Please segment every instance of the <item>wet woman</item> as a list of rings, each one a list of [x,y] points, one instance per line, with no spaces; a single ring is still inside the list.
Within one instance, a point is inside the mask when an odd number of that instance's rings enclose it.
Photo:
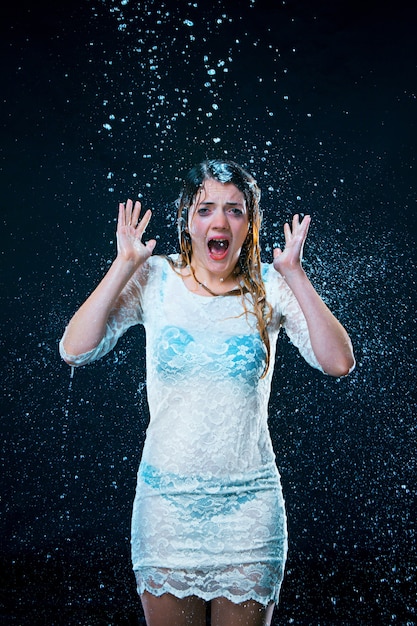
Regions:
[[[286,515],[279,476],[267,424],[267,414],[277,339],[281,327],[311,365],[334,377],[346,376],[355,365],[349,336],[318,295],[306,275],[301,260],[311,217],[295,215],[291,223],[284,226],[285,248],[275,250],[272,264],[261,263],[259,236],[261,218],[259,206],[260,192],[254,177],[234,162],[213,160],[202,163],[189,171],[178,203],[179,255],[153,256],[156,241],[141,242],[152,213],[148,211],[141,217],[140,202],[120,204],[117,231],[117,256],[104,278],[71,320],[60,343],[62,358],[74,367],[102,357],[114,347],[119,337],[132,325],[142,323],[146,332],[147,392],[150,420],[138,473],[132,520],[132,562],[148,626],[204,626],[207,605],[210,601],[212,626],[254,626],[270,624],[282,581],[287,549]]]

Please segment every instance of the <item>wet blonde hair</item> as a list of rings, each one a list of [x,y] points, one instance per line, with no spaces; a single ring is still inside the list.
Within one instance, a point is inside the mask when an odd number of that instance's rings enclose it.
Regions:
[[[246,305],[244,294],[249,292],[253,299],[253,313],[256,318],[258,331],[265,346],[266,354],[266,362],[262,378],[266,375],[270,362],[270,344],[267,329],[267,325],[271,318],[271,308],[266,299],[266,292],[261,273],[261,263],[259,238],[262,218],[259,205],[261,192],[254,177],[239,165],[231,161],[219,160],[207,160],[193,167],[186,176],[181,194],[177,201],[177,219],[180,249],[180,257],[176,264],[176,268],[191,267],[192,251],[192,242],[188,230],[189,211],[202,187],[205,181],[212,179],[224,184],[231,183],[243,194],[248,214],[249,229],[241,251],[238,264],[240,283],[240,291],[246,312],[249,312]]]

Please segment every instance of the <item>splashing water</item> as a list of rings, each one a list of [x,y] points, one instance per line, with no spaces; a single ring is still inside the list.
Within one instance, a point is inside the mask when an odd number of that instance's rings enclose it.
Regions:
[[[328,622],[415,623],[415,531],[416,365],[414,152],[404,149],[410,126],[400,107],[415,107],[415,90],[406,88],[392,70],[395,46],[375,47],[384,67],[384,82],[366,50],[374,28],[361,29],[367,19],[340,21],[332,32],[331,9],[324,15],[313,5],[279,2],[267,10],[255,0],[240,3],[162,2],[99,0],[67,18],[53,36],[54,55],[38,54],[38,62],[28,63],[39,41],[33,34],[16,56],[22,69],[27,65],[53,103],[32,96],[27,125],[11,145],[23,160],[22,136],[33,136],[54,159],[42,162],[25,206],[37,205],[27,217],[28,233],[8,216],[5,231],[12,248],[13,285],[8,284],[5,327],[14,329],[10,347],[4,350],[5,496],[6,535],[12,547],[14,584],[19,580],[22,615],[30,615],[27,589],[37,590],[35,580],[55,580],[46,612],[56,599],[65,621],[116,623],[117,611],[139,615],[128,568],[128,526],[135,474],[147,421],[142,335],[133,328],[107,359],[73,375],[59,361],[54,347],[70,315],[107,269],[114,255],[116,203],[133,194],[155,210],[149,231],[158,241],[157,253],[176,250],[174,201],[184,172],[204,158],[231,158],[253,172],[263,192],[263,260],[270,261],[274,246],[283,245],[282,225],[296,212],[313,215],[305,253],[305,268],[320,293],[351,333],[358,361],[357,370],[345,381],[329,381],[311,372],[282,338],[277,361],[270,426],[286,493],[292,546],[280,617],[285,623]],[[78,25],[76,46],[66,45],[70,23]],[[60,141],[48,139],[44,117]],[[31,153],[24,171],[30,174],[36,160]],[[336,46],[341,39],[349,43],[348,52]],[[16,128],[25,124],[20,107]],[[36,215],[45,203],[47,216]],[[52,201],[64,210],[50,211]]]

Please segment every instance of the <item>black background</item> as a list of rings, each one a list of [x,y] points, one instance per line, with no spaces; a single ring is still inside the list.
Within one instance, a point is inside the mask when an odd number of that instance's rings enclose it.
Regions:
[[[283,336],[276,365],[270,424],[287,503],[290,539],[287,571],[274,624],[416,624],[416,318],[415,303],[416,253],[416,10],[409,3],[335,0],[142,2],[101,0],[81,2],[9,2],[1,8],[1,165],[2,257],[1,276],[2,442],[2,624],[143,624],[130,566],[129,526],[136,474],[147,421],[144,381],[143,332],[133,328],[104,360],[76,372],[73,379],[57,354],[57,343],[70,316],[102,276],[115,254],[115,220],[118,201],[139,197],[155,212],[148,233],[158,239],[157,253],[175,251],[174,205],[185,170],[205,157],[230,157],[253,171],[262,189],[264,260],[270,259],[273,244],[282,244],[282,224],[295,212],[311,213],[313,220],[305,252],[305,266],[317,289],[352,335],[357,359],[357,370],[343,381],[324,377],[307,366]]]

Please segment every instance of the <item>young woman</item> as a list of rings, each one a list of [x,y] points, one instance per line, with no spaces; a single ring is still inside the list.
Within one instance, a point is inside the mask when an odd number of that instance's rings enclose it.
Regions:
[[[106,354],[129,327],[140,322],[146,330],[147,389],[150,419],[139,470],[132,519],[132,562],[148,626],[204,626],[207,602],[211,602],[212,626],[261,625],[270,624],[283,576],[287,547],[286,517],[280,481],[267,424],[267,412],[277,339],[282,326],[310,365],[336,377],[347,375],[355,365],[350,338],[310,284],[300,262],[311,217],[307,216],[284,225],[285,249],[275,249],[273,264],[261,264],[259,237],[261,217],[259,207],[260,191],[253,177],[234,162],[209,160],[189,171],[178,204],[179,254],[167,257],[153,255],[156,241],[141,242],[152,213],[148,210],[140,220],[140,202],[120,204],[117,231],[117,256],[103,280],[72,318],[60,343],[62,357],[72,366],[84,365]]]

